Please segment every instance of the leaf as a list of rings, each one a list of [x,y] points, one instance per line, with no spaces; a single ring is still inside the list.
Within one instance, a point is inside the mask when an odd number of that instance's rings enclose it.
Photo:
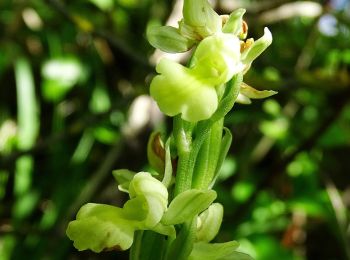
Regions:
[[[218,159],[217,165],[215,171],[215,175],[211,184],[209,187],[213,187],[219,175],[221,167],[226,157],[231,145],[232,141],[232,135],[229,129],[225,127],[224,128],[225,133],[224,135],[221,142],[220,153]]]
[[[209,206],[216,198],[216,192],[212,190],[205,191],[192,189],[193,190],[188,190],[178,195],[170,204],[161,221],[163,224],[170,225],[178,224],[183,223],[187,220],[192,218],[204,210],[209,207]]]
[[[238,242],[234,241],[223,243],[215,243],[211,244],[203,242],[194,243],[194,247],[188,259],[189,260],[200,260],[204,259],[217,260],[253,260],[250,256],[240,252],[235,251],[239,246]]]

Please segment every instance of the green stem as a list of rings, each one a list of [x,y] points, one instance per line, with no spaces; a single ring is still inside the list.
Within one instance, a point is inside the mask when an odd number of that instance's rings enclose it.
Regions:
[[[178,160],[176,176],[175,196],[191,188],[191,184],[192,178],[188,178],[187,173],[189,166],[189,162],[190,152],[192,149],[192,127],[190,127],[190,123],[186,122],[187,121],[182,120],[180,115],[174,117],[174,128],[173,133],[175,140],[176,145],[178,152]]]
[[[134,237],[134,241],[130,250],[129,259],[132,260],[138,260],[140,259],[140,255],[142,248],[142,243],[143,231],[136,231]]]
[[[209,120],[198,122],[196,133],[197,131],[197,135],[192,143],[192,128],[188,126],[189,123],[181,119],[180,114],[174,118],[174,136],[179,156],[176,177],[175,196],[186,190],[190,189],[192,185],[193,170],[196,162],[197,156],[204,141],[206,139],[211,128],[218,120],[223,119],[226,114],[231,110],[239,93],[241,83],[243,78],[243,74],[236,74],[226,85],[225,94],[221,101],[217,110]]]
[[[193,245],[195,241],[196,237],[197,216],[194,217],[194,218],[187,221],[183,224],[179,233],[176,239],[172,243],[170,248],[166,259],[169,260],[174,260],[172,259],[181,260],[187,260],[193,248]]]

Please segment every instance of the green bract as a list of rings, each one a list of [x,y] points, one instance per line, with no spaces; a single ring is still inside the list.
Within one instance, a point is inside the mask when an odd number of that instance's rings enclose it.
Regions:
[[[203,242],[199,242],[194,244],[193,250],[187,260],[200,260],[204,259],[217,260],[252,260],[252,258],[246,254],[242,253],[236,251],[239,245],[237,241],[232,241],[224,243],[215,243],[211,244]]]
[[[174,199],[170,204],[168,209],[165,213],[162,219],[161,223],[168,225],[179,224],[184,222],[189,219],[191,219],[198,214],[209,207],[209,206],[216,198],[216,192],[212,190],[208,190],[204,191],[200,190],[192,189],[184,192],[180,194],[176,197]]]
[[[183,119],[191,122],[195,122],[210,118],[217,108],[218,104],[218,95],[215,87],[225,83],[231,79],[233,75],[242,71],[244,67],[240,60],[240,43],[238,37],[231,34],[218,33],[204,39],[199,45],[193,57],[192,67],[188,68],[168,59],[162,59],[156,68],[159,75],[154,78],[151,83],[150,92],[162,111],[169,116],[174,116],[181,113]]]
[[[174,227],[170,226],[163,226],[160,221],[167,207],[168,199],[168,192],[165,186],[159,181],[146,172],[141,172],[136,174],[129,184],[129,190],[130,200],[126,202],[123,208],[100,204],[89,203],[83,206],[79,211],[75,220],[70,222],[66,231],[69,238],[74,241],[74,246],[79,250],[83,250],[90,249],[95,252],[100,252],[103,250],[114,248],[114,249],[127,250],[132,244],[135,230],[144,230],[149,229],[159,233],[173,236],[175,232]]]

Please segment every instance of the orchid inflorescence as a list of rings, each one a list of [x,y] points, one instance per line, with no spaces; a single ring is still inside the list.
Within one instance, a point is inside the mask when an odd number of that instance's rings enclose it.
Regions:
[[[211,243],[219,231],[223,216],[223,205],[214,202],[217,193],[212,189],[232,141],[232,134],[223,124],[224,118],[235,102],[249,103],[250,99],[267,97],[277,93],[273,91],[259,91],[242,82],[243,75],[249,70],[252,63],[272,42],[272,35],[266,27],[263,36],[256,41],[247,38],[248,27],[243,18],[245,9],[237,9],[229,15],[218,15],[206,0],[184,0],[183,17],[177,28],[168,26],[152,26],[147,29],[147,36],[151,45],[163,51],[173,53],[193,51],[187,67],[164,57],[155,68],[159,74],[154,77],[150,86],[150,93],[163,113],[174,118],[173,131],[167,139],[158,133],[153,133],[150,138],[147,151],[149,162],[157,174],[145,172],[134,173],[128,170],[115,170],[113,174],[120,190],[129,194],[129,199],[122,208],[109,205],[88,203],[80,209],[75,220],[70,222],[67,229],[67,234],[79,251],[89,249],[95,252],[106,250],[126,250],[130,248],[130,259],[252,259],[247,255],[237,251],[238,243],[234,241],[223,243]]]

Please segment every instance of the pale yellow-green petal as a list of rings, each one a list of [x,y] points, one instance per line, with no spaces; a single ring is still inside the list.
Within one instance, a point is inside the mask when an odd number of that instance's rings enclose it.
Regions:
[[[69,238],[74,241],[74,246],[79,250],[84,250],[89,249],[95,252],[99,252],[113,248],[121,250],[125,250],[131,247],[133,241],[134,229],[132,223],[125,219],[123,215],[122,209],[108,205],[88,203],[80,209],[77,215],[77,219],[69,223],[66,233]]]
[[[208,119],[216,110],[218,103],[215,86],[204,83],[199,74],[195,71],[185,67],[173,61],[166,59],[162,59],[157,67],[157,72],[162,74],[154,78],[151,84],[150,91],[151,95],[155,100],[163,113],[169,116],[174,116],[181,113],[181,117],[185,120],[192,122],[196,122],[201,120]]]
[[[231,34],[221,33],[217,33],[206,38],[199,44],[193,57],[193,64],[194,70],[204,78],[208,83],[218,85],[226,83],[229,80],[236,74],[242,71],[244,67],[240,59],[240,42],[237,36]]]

